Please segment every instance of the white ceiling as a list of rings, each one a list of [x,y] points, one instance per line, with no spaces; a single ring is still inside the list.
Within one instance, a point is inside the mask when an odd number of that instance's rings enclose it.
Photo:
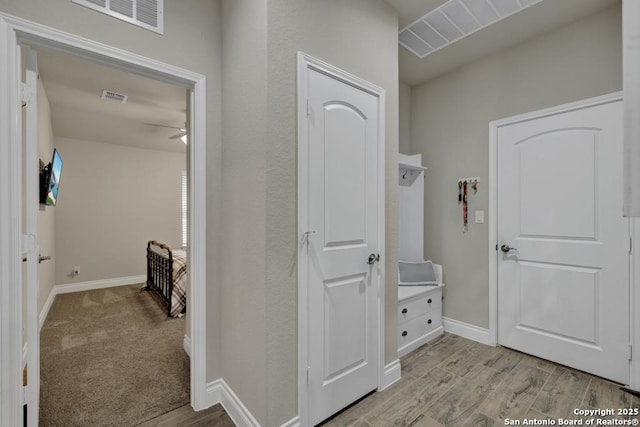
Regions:
[[[47,51],[38,51],[39,73],[50,103],[53,132],[56,137],[60,137],[122,145],[148,149],[186,153],[185,144],[179,139],[167,139],[180,131],[174,129],[144,125],[145,122],[161,124],[183,128],[186,120],[186,90],[181,88],[60,53]],[[113,101],[100,99],[103,89],[125,94],[129,97],[125,104]]]
[[[545,0],[492,25],[491,25],[421,59],[399,45],[399,68],[400,80],[411,86],[422,83],[485,56],[515,45],[610,7],[619,4],[621,0]],[[399,30],[412,23],[430,11],[443,4],[446,0],[385,0],[398,10]]]

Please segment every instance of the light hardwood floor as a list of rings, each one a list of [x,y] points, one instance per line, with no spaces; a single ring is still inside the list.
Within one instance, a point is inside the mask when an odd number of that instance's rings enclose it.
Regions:
[[[322,427],[348,426],[367,427],[410,426],[414,427],[463,426],[504,426],[507,418],[520,421],[524,419],[592,418],[573,415],[573,409],[640,408],[640,400],[619,390],[619,386],[596,377],[502,347],[490,347],[450,334],[444,335],[411,353],[401,360],[402,379],[384,391],[370,395],[324,423]],[[608,419],[629,417],[604,417]]]
[[[525,419],[585,419],[593,417],[573,416],[573,409],[640,408],[640,400],[619,390],[619,386],[596,377],[502,347],[490,347],[450,334],[444,335],[401,359],[402,379],[382,392],[371,394],[324,423],[322,427],[397,427],[480,426],[504,426],[506,418],[521,421]],[[142,427],[179,427],[201,426],[226,427],[234,425],[221,406],[217,405],[196,414],[188,405],[146,423]],[[634,417],[616,417],[603,417],[603,419],[630,419]]]
[[[236,426],[220,404],[217,404],[212,407],[202,411],[196,412],[192,409],[190,405],[186,405],[168,413],[139,425],[139,427],[231,427]]]

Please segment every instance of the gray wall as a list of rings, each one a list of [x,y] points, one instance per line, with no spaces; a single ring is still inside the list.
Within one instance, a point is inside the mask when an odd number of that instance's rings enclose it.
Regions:
[[[386,90],[386,260],[386,303],[385,362],[389,363],[397,358],[396,330],[397,318],[397,194],[398,110],[397,20],[395,10],[382,0],[268,0],[268,65],[268,127],[266,159],[267,235],[267,394],[268,426],[279,425],[296,415],[297,341],[297,301],[295,257],[297,252],[296,121],[296,52],[302,51],[376,84]]]
[[[400,81],[399,88],[399,152],[403,154],[412,154],[411,151],[411,88],[406,84]]]
[[[621,90],[622,86],[621,21],[621,8],[617,6],[535,39],[487,57],[412,89],[411,96],[411,153],[423,153],[423,163],[429,167],[425,182],[425,257],[443,265],[446,285],[444,316],[485,328],[489,325],[488,245],[488,224],[473,224],[474,210],[488,210],[489,121]],[[478,194],[469,198],[469,232],[462,234],[461,211],[457,203],[457,178],[475,176],[482,178]]]
[[[186,166],[186,154],[142,149],[110,144],[61,138],[56,138],[56,144],[64,163],[55,220],[56,284],[76,283],[146,274],[146,243],[152,239],[165,243],[174,248],[181,246],[181,174]],[[80,274],[74,277],[71,273],[74,266],[80,266]]]
[[[296,158],[297,148],[296,125],[296,52],[304,51],[383,87],[387,97],[386,137],[387,149],[387,234],[386,238],[387,298],[386,362],[396,359],[396,293],[397,203],[396,199],[398,131],[397,23],[395,13],[385,2],[378,0],[339,1],[283,0],[223,0],[223,140],[224,230],[222,238],[223,253],[221,298],[224,302],[221,308],[222,336],[222,376],[263,426],[278,426],[297,415],[297,284],[296,273],[297,235]]]
[[[215,0],[190,0],[187,8],[182,0],[164,0],[165,34],[161,35],[139,28],[68,1],[30,0],[0,0],[0,11],[20,17],[161,61],[200,73],[207,77],[207,266],[207,380],[211,381],[220,377],[218,354],[219,342],[219,295],[216,287],[219,264],[219,202],[221,195],[220,167],[221,163],[221,104],[220,99],[221,81],[220,76],[221,42],[219,2]]]
[[[222,253],[221,300],[221,339],[220,346],[223,378],[262,425],[266,425],[266,342],[267,336],[266,313],[266,151],[267,80],[266,71],[266,1],[246,0],[224,0],[222,4],[223,28],[223,138],[224,142],[222,172],[224,195],[222,202],[223,228],[221,240],[224,249]]]

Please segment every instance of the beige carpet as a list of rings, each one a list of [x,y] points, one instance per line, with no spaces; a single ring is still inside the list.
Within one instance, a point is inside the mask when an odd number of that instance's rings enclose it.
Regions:
[[[40,426],[131,426],[136,425],[189,403],[189,360],[183,349],[183,338],[185,330],[185,319],[167,319],[166,312],[149,293],[139,291],[141,284],[99,290],[57,295],[41,332],[41,377]]]

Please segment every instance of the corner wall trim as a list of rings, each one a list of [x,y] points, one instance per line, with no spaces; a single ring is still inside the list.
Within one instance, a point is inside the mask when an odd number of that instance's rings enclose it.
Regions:
[[[137,284],[146,282],[146,275],[136,275],[134,276],[130,276],[117,278],[97,280],[77,283],[63,284],[55,285],[56,294],[62,294],[75,292],[93,290],[121,286]]]
[[[224,380],[221,378],[207,384],[207,408],[220,402],[227,413],[231,418],[236,426],[241,427],[260,427],[260,424]]]
[[[51,289],[46,301],[41,310],[39,318],[39,329],[41,330],[48,314],[55,299],[57,292],[55,285]]]
[[[185,334],[183,340],[183,348],[186,354],[190,357],[191,357],[191,341],[190,337]]]
[[[397,359],[384,366],[384,370],[383,377],[381,383],[381,387],[377,390],[382,391],[401,379],[401,364],[399,359]]]
[[[487,345],[492,346],[496,345],[490,334],[488,329],[483,328],[457,320],[444,317],[443,322],[445,332],[447,332],[475,341]]]
[[[279,427],[299,427],[300,425],[300,420],[297,416],[292,419],[286,422]]]

